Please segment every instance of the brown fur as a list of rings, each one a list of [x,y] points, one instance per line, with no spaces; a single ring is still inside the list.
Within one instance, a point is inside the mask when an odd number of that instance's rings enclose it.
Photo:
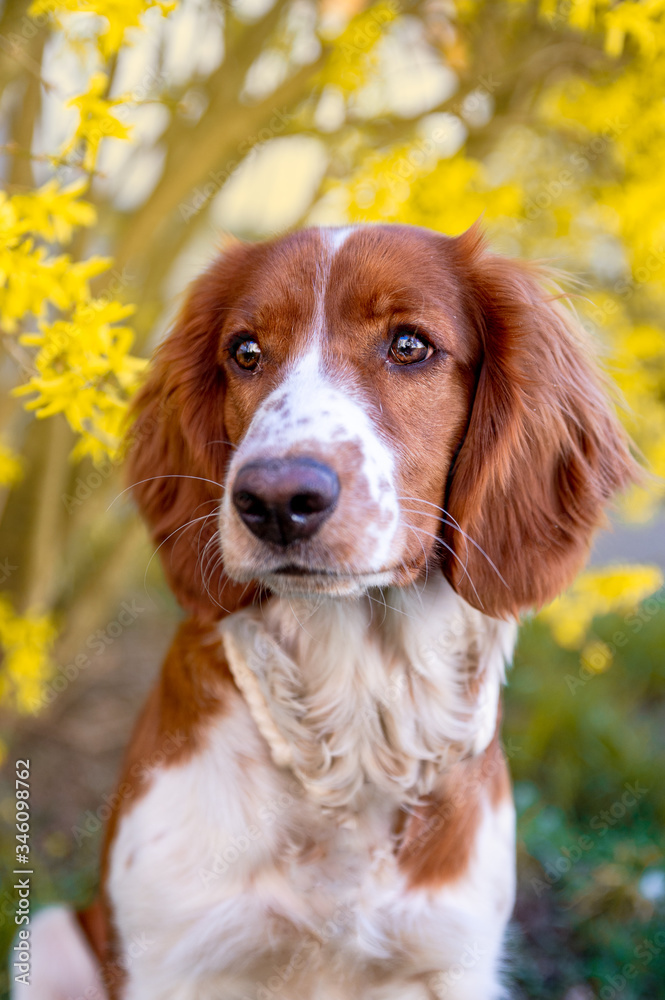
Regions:
[[[637,474],[625,437],[572,316],[542,290],[535,267],[487,253],[476,229],[455,240],[407,227],[376,226],[354,232],[332,263],[325,308],[329,345],[325,363],[332,376],[354,386],[373,408],[398,457],[399,482],[410,527],[399,583],[412,581],[437,546],[424,532],[442,537],[442,570],[464,599],[492,616],[505,617],[549,601],[571,580],[584,561],[594,529],[603,522],[603,506]],[[216,539],[216,518],[231,448],[240,440],[257,406],[279,381],[286,365],[306,343],[316,304],[318,233],[308,231],[271,243],[233,247],[195,283],[172,335],[159,350],[149,379],[138,401],[134,445],[130,459],[130,483],[160,552],[167,577],[183,607],[199,618],[211,620],[256,599],[256,588],[233,583],[224,575]],[[412,323],[433,334],[448,354],[445,362],[418,372],[385,367],[375,351],[396,323]],[[236,331],[251,330],[260,338],[270,372],[258,375],[241,372],[228,359],[227,340]],[[349,548],[348,524],[324,528],[326,548],[340,556]],[[430,504],[445,505],[448,514],[441,516]]]
[[[107,829],[106,848],[112,840],[116,825],[125,805],[136,800],[148,785],[153,771],[157,768],[183,762],[195,754],[204,735],[206,721],[221,719],[225,709],[224,688],[236,688],[223,653],[222,643],[210,627],[190,619],[180,625],[162,668],[158,683],[151,693],[138,719],[121,769],[117,803]],[[102,868],[105,874],[106,849]]]
[[[466,563],[466,576],[453,558],[445,561],[445,572],[459,593],[470,603],[491,615],[502,617],[551,601],[572,579],[586,559],[593,531],[604,522],[603,508],[616,491],[626,487],[638,472],[629,452],[627,438],[616,417],[577,325],[559,301],[547,296],[538,281],[538,271],[532,265],[487,254],[480,234],[474,229],[456,241],[456,253],[463,278],[467,307],[483,343],[482,361],[466,434],[449,479],[446,507],[464,530],[490,558],[450,529],[445,540]],[[504,585],[489,560],[499,569]]]
[[[89,908],[76,915],[100,963],[103,981],[112,1000],[117,996],[124,979],[116,963],[116,933],[105,890],[110,851],[120,818],[140,797],[149,785],[154,770],[181,762],[195,753],[203,737],[206,723],[213,718],[219,719],[225,711],[224,688],[235,688],[219,639],[208,626],[189,619],[180,625],[161,671],[160,679],[152,691],[139,716],[123,762],[102,849],[101,873],[102,895]]]
[[[157,352],[149,378],[135,403],[135,419],[128,465],[129,482],[159,551],[166,576],[181,605],[199,619],[212,620],[252,599],[254,592],[229,581],[217,560],[218,552],[215,546],[216,515],[223,493],[224,474],[230,453],[223,418],[224,377],[217,360],[219,331],[234,290],[241,286],[241,266],[250,249],[238,247],[215,262],[193,286],[171,336]]]
[[[467,758],[452,766],[442,778],[439,789],[422,804],[406,822],[398,854],[399,865],[407,875],[412,888],[437,888],[460,877],[465,872],[476,840],[475,836],[480,821],[483,798],[488,794],[493,807],[510,798],[511,788],[507,766],[497,736],[482,754]]]
[[[364,401],[396,457],[398,485],[409,526],[395,585],[409,585],[437,558],[453,587],[471,604],[498,618],[543,604],[565,587],[581,566],[607,500],[637,474],[626,439],[573,318],[542,289],[536,267],[488,254],[476,229],[455,240],[411,227],[374,226],[355,231],[330,263],[324,312],[324,364],[331,378],[348,386]],[[105,857],[123,807],[140,795],[149,777],[141,763],[157,751],[168,733],[181,732],[186,739],[165,765],[195,754],[205,721],[224,711],[223,685],[233,683],[205,624],[258,599],[258,587],[234,583],[225,575],[217,546],[217,517],[230,456],[262,400],[279,384],[289,364],[305,347],[315,313],[322,239],[315,230],[267,243],[235,247],[218,258],[194,284],[172,333],[159,350],[137,404],[128,476],[177,599],[195,620],[181,626],[158,683],[137,725],[118,787],[127,789],[109,824]],[[484,754],[459,762],[444,777],[436,794],[404,822],[398,857],[412,887],[436,886],[457,878],[467,867],[484,793],[496,803],[511,794],[507,770],[496,738]],[[412,369],[385,364],[393,329],[406,323],[425,331],[438,349],[436,363]],[[266,363],[264,372],[240,372],[229,357],[231,338],[248,331],[259,339]],[[326,524],[326,549],[340,562],[351,558],[354,523]],[[97,910],[80,919],[103,961],[113,929],[107,913],[105,932]],[[247,536],[248,552],[259,543]]]

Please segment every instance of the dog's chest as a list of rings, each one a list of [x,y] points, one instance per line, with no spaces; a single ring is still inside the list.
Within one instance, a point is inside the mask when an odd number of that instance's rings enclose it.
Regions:
[[[125,951],[146,946],[133,962],[138,983],[142,976],[180,975],[197,966],[204,977],[262,965],[261,953],[274,964],[282,953],[289,956],[330,949],[350,962],[370,962],[401,949],[394,909],[404,897],[405,879],[396,863],[394,827],[398,809],[384,798],[370,799],[355,816],[343,811],[331,812],[307,800],[292,774],[275,766],[240,697],[231,714],[211,729],[206,747],[192,760],[163,769],[121,819],[111,855],[109,891]]]
[[[398,859],[399,828],[410,805],[430,793],[443,768],[458,755],[479,753],[495,730],[499,681],[512,631],[484,622],[439,587],[419,598],[420,621],[409,607],[386,617],[384,633],[377,639],[361,606],[341,615],[334,609],[288,634],[281,605],[236,616],[221,636],[240,691],[227,680],[220,715],[206,721],[193,753],[156,771],[146,789],[122,814],[110,858],[108,889],[123,954],[132,956],[126,1000],[173,997],[172,982],[195,983],[197,1000],[219,995],[245,997],[247,981],[260,982],[286,966],[295,980],[322,968],[334,980],[349,975],[357,988],[370,981],[377,966],[406,967],[420,955],[433,962],[441,947],[439,903],[412,889]],[[318,995],[306,985],[294,997]],[[427,604],[428,596],[440,611],[436,619]]]

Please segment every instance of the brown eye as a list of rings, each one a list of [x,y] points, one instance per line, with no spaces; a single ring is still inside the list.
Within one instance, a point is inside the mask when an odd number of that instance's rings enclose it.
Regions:
[[[424,338],[412,331],[402,330],[395,335],[389,350],[390,359],[397,364],[411,364],[426,360],[432,355],[434,348]]]
[[[240,341],[232,351],[232,355],[237,364],[243,369],[251,371],[257,368],[261,355],[261,349],[257,341],[250,337]]]

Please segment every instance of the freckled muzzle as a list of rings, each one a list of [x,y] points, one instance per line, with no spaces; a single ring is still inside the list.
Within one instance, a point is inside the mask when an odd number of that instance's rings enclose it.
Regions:
[[[340,484],[337,474],[325,464],[309,457],[264,459],[250,462],[241,467],[235,478],[232,493],[233,504],[242,521],[258,539],[285,548],[294,542],[311,538],[335,509],[340,494]]]
[[[324,372],[316,350],[300,359],[259,406],[237,448],[227,472],[227,481],[220,519],[220,543],[226,573],[238,582],[256,579],[281,590],[293,586],[295,577],[307,578],[307,588],[328,592],[341,586],[361,591],[367,584],[366,577],[380,574],[402,559],[404,544],[395,485],[395,461],[391,448],[380,438],[369,409],[342,381],[336,383]]]

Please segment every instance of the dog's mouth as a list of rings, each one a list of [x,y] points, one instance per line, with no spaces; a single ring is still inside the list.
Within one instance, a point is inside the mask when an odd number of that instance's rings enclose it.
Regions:
[[[274,569],[270,572],[283,576],[304,576],[342,578],[346,576],[330,569],[314,569],[293,564],[288,564]]]
[[[385,586],[391,576],[391,569],[369,573],[345,571],[343,569],[307,567],[296,563],[290,563],[267,570],[262,575],[262,580],[269,589],[281,594],[293,593],[298,594],[316,593],[320,594],[345,595],[365,592],[368,586],[376,586],[375,581],[380,580]]]
[[[313,542],[306,538],[298,540],[287,546],[249,539],[245,530],[238,531],[237,518],[230,517],[223,520],[220,529],[221,552],[226,574],[237,583],[254,583],[277,595],[286,597],[316,595],[336,597],[361,596],[374,588],[399,587],[411,585],[426,567],[428,552],[423,545],[418,553],[402,549],[374,565],[360,553],[353,552],[340,558],[333,544],[326,544],[315,537]]]
[[[334,596],[356,596],[364,594],[371,589],[392,586],[402,586],[412,583],[419,575],[423,568],[423,560],[417,559],[410,562],[402,562],[377,570],[367,571],[309,567],[295,563],[289,563],[268,569],[253,576],[270,590],[283,596],[304,596],[315,594]]]

